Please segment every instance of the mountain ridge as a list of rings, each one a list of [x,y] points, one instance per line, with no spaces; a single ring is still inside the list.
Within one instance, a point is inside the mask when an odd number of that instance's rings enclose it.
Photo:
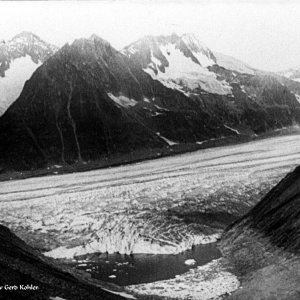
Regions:
[[[136,150],[171,147],[177,144],[197,144],[207,140],[242,135],[252,135],[295,124],[300,121],[300,105],[295,95],[287,86],[268,74],[252,75],[229,70],[215,63],[215,56],[208,48],[191,36],[179,36],[175,34],[169,36],[147,37],[128,46],[122,53],[113,48],[110,43],[95,35],[85,38],[77,39],[71,44],[66,44],[44,62],[26,83],[19,98],[14,102],[0,119],[1,168],[30,169],[58,163],[72,163],[96,160],[115,153],[129,153]],[[171,67],[180,75],[187,71],[185,80],[164,77]],[[169,60],[173,54],[189,64],[183,72],[176,59]],[[205,89],[214,89],[222,93],[209,92]],[[199,80],[199,73],[203,80],[200,87]],[[197,73],[190,72],[189,65]]]

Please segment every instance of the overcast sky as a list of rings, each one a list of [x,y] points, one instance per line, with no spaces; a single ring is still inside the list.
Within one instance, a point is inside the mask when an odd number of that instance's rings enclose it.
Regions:
[[[56,1],[42,2],[38,1],[28,2],[0,2],[0,39],[7,39],[24,30],[34,32],[45,40],[60,46],[67,42],[72,42],[75,38],[88,37],[94,33],[109,41],[115,48],[119,49],[145,35],[169,34],[173,32],[180,34],[187,32],[193,32],[203,42],[214,51],[218,51],[238,58],[254,67],[266,70],[275,71],[291,68],[300,68],[300,1],[286,0],[279,1],[263,0],[252,1],[232,0],[206,0],[158,1],[144,0],[117,0],[113,1]]]

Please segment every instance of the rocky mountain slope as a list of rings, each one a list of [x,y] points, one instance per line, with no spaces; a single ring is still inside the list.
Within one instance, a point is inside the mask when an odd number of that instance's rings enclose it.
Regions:
[[[57,51],[57,47],[49,44],[30,32],[22,32],[8,41],[0,41],[0,116],[4,113],[7,108],[17,99],[21,92],[25,83],[31,76],[36,69],[52,55]]]
[[[180,37],[174,34],[170,36],[147,37],[127,47],[120,52],[113,48],[109,43],[94,35],[87,39],[79,39],[63,47],[52,56],[37,70],[26,84],[20,96],[0,119],[0,167],[10,169],[33,169],[56,163],[68,163],[93,161],[114,154],[129,153],[134,150],[150,150],[156,148],[171,147],[177,144],[200,144],[207,140],[242,135],[254,135],[270,130],[296,124],[300,119],[300,105],[296,98],[295,93],[277,79],[268,75],[254,75],[226,69],[218,64],[217,57],[193,36],[187,34]]]
[[[298,299],[300,295],[299,283],[300,283],[300,212],[300,167],[297,167],[293,172],[289,174],[276,186],[248,213],[230,227],[224,235],[221,242],[221,248],[223,253],[236,273],[242,280],[242,284],[243,288],[235,292],[229,299]]]
[[[131,297],[121,292],[115,292],[103,289],[99,281],[95,281],[86,276],[82,273],[80,274],[65,268],[58,267],[58,264],[52,260],[44,257],[27,245],[20,239],[13,234],[10,230],[5,227],[0,225],[0,277],[1,283],[0,290],[0,299],[53,299],[85,299],[99,299],[103,300],[126,299],[124,296]],[[109,288],[107,284],[105,286]]]
[[[10,108],[0,120],[1,134],[1,153],[4,162],[11,161],[14,166],[24,159],[30,167],[34,161],[40,163],[60,161],[72,162],[99,158],[104,153],[108,154],[114,152],[128,152],[132,149],[168,145],[168,140],[157,130],[161,121],[155,119],[157,115],[169,115],[174,116],[170,123],[166,125],[165,131],[177,131],[183,138],[185,133],[196,128],[205,128],[201,120],[208,117],[202,112],[197,112],[197,106],[193,101],[177,91],[169,90],[158,82],[155,82],[143,71],[131,66],[128,59],[100,38],[93,36],[89,39],[76,40],[72,45],[66,45],[40,67],[26,84],[20,97]],[[169,102],[178,108],[171,111],[163,107]],[[213,124],[201,133],[204,135],[213,132]],[[189,123],[184,118],[191,115]],[[181,127],[183,132],[179,132]]]
[[[152,78],[158,80],[168,87],[176,89],[188,95],[192,92],[196,92],[200,89],[206,92],[222,95],[226,95],[231,94],[231,88],[228,83],[217,79],[217,77],[214,73],[209,71],[208,67],[216,64],[216,59],[212,51],[190,34],[185,34],[181,36],[174,34],[170,36],[148,36],[124,48],[122,52],[132,60],[132,63],[137,63],[146,73],[150,74]]]
[[[132,63],[138,66],[153,78],[166,86],[177,90],[202,103],[203,109],[209,110],[210,114],[217,115],[227,127],[238,129],[241,125],[245,125],[256,133],[262,132],[272,128],[285,126],[289,123],[298,122],[299,116],[299,84],[272,74],[256,70],[236,59],[219,53],[215,54],[193,35],[187,34],[180,36],[174,34],[170,36],[148,36],[124,48],[121,52],[129,57]]]

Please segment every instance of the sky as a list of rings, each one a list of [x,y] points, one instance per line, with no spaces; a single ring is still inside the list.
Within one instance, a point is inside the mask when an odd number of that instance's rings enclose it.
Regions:
[[[174,32],[178,34],[193,33],[212,50],[236,57],[253,67],[269,71],[278,71],[293,68],[300,68],[300,1],[286,0],[189,0],[107,0],[105,1],[12,1],[0,1],[0,40],[6,40],[23,31],[30,31],[38,35],[43,39],[51,43],[61,46],[67,42],[71,43],[75,38],[88,37],[94,33],[110,42],[117,50],[146,35],[153,35],[170,34]]]

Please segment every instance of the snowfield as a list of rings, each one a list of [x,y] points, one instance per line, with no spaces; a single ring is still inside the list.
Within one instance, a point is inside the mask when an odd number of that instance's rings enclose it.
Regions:
[[[289,171],[300,163],[300,135],[294,135],[270,138],[245,144],[215,148],[129,165],[81,173],[52,176],[0,183],[0,207],[1,221],[27,242],[56,258],[71,258],[77,255],[94,252],[147,253],[177,253],[190,248],[195,244],[214,242],[222,231],[221,223],[243,214]]]

